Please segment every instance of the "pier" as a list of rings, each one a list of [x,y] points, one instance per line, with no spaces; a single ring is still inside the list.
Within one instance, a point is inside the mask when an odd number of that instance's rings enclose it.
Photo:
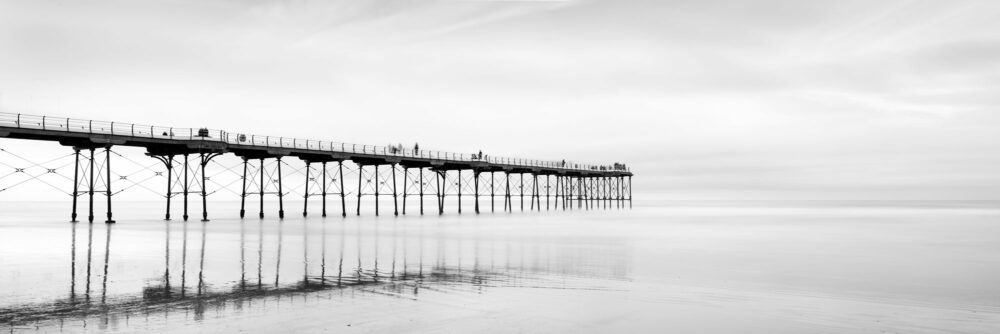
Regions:
[[[113,189],[112,168],[113,146],[144,147],[147,156],[163,163],[167,180],[164,190],[166,210],[164,219],[171,220],[172,197],[182,196],[182,219],[189,219],[189,195],[201,196],[201,221],[208,221],[208,186],[206,170],[213,159],[224,154],[233,154],[242,159],[241,217],[246,217],[246,200],[258,199],[260,205],[259,218],[264,218],[265,196],[276,197],[279,207],[278,218],[285,217],[284,197],[289,194],[284,188],[282,168],[293,157],[305,164],[305,172],[302,216],[308,216],[310,200],[319,202],[322,217],[328,214],[328,195],[340,208],[340,214],[346,217],[350,211],[362,215],[362,198],[374,198],[374,214],[380,215],[380,198],[392,198],[393,215],[407,214],[407,201],[419,201],[419,214],[425,213],[425,201],[432,206],[430,212],[445,213],[445,198],[454,197],[458,199],[458,213],[462,213],[462,198],[473,200],[475,214],[485,212],[525,210],[526,196],[528,211],[558,210],[626,208],[632,205],[631,171],[622,164],[584,164],[572,162],[524,159],[467,154],[272,136],[204,128],[182,128],[22,114],[0,113],[0,137],[54,142],[72,149],[74,160],[71,221],[78,221],[78,200],[85,195],[88,202],[87,221],[94,222],[94,196],[104,194],[107,206],[105,223],[114,223],[112,205]],[[345,179],[345,163],[353,164],[357,172],[357,187]],[[348,195],[357,196],[354,211],[346,205]]]

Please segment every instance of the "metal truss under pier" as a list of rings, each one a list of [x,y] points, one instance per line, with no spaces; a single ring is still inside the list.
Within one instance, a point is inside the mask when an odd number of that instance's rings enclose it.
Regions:
[[[181,194],[183,201],[183,219],[188,220],[189,194],[201,195],[202,221],[208,221],[207,198],[209,194],[206,170],[214,158],[230,152],[242,159],[241,218],[245,216],[246,198],[257,197],[260,204],[259,218],[264,218],[264,195],[276,195],[279,207],[278,218],[285,218],[283,167],[292,156],[305,163],[302,215],[307,216],[311,197],[320,197],[321,215],[327,216],[327,195],[339,197],[341,215],[345,216],[351,211],[361,216],[362,198],[374,199],[374,214],[379,215],[381,198],[391,197],[394,215],[405,214],[417,203],[419,215],[427,211],[445,214],[446,198],[458,199],[457,212],[462,213],[462,200],[473,201],[475,214],[488,210],[494,212],[500,208],[505,212],[525,211],[525,196],[530,210],[551,210],[630,208],[632,204],[631,171],[622,164],[599,165],[476,155],[257,135],[219,130],[168,127],[8,113],[0,113],[0,137],[55,142],[72,148],[74,161],[71,221],[77,222],[77,202],[81,195],[88,195],[88,221],[94,222],[94,193],[104,193],[107,203],[106,223],[113,223],[112,202],[113,195],[111,162],[115,146],[141,147],[146,149],[146,155],[160,161],[166,169],[166,220],[171,220],[171,198]],[[356,166],[357,188],[345,181],[344,164],[347,160]],[[346,198],[349,194],[357,198],[354,210],[348,210]]]

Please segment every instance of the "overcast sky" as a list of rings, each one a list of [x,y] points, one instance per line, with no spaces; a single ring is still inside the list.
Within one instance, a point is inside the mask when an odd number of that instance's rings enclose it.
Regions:
[[[374,144],[420,142],[424,148],[600,163],[622,161],[634,168],[636,195],[677,199],[1000,199],[1000,1],[457,1],[0,1],[0,111],[193,127],[201,126],[256,133]],[[12,140],[0,138],[0,147],[18,148]],[[54,143],[43,146],[61,153]]]

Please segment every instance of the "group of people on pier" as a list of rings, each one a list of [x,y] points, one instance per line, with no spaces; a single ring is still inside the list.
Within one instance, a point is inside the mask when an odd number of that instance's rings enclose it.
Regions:
[[[619,163],[615,163],[611,165],[592,166],[590,169],[592,170],[609,171],[613,170],[616,171],[627,171],[627,167],[625,164]]]

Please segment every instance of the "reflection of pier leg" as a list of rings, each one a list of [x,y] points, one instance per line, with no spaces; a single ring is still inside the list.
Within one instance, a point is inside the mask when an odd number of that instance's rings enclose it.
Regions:
[[[88,302],[90,301],[91,283],[92,257],[93,226],[91,223],[88,227],[87,255],[87,275],[85,289],[85,297]]]
[[[72,197],[72,205],[71,222],[77,222],[77,202],[79,194],[78,185],[79,187],[79,164],[80,148],[73,148],[74,152],[75,159],[74,180]]]
[[[245,267],[246,263],[245,248],[245,239],[246,235],[245,231],[246,225],[244,224],[240,224],[240,259],[241,269],[240,290],[245,292],[246,286],[246,271]],[[169,259],[168,264],[169,266]],[[169,248],[168,251],[169,254]]]
[[[304,197],[303,211],[302,213],[303,217],[307,216],[308,201],[309,193],[309,185],[310,179],[309,181],[310,167],[311,163],[307,161],[306,164],[305,180]]]
[[[106,177],[106,183],[107,209],[107,218],[106,223],[116,223],[112,218],[112,206],[111,173],[110,158],[111,156],[110,145],[105,147],[106,161],[105,160]]]
[[[277,158],[278,186],[279,211],[279,219],[284,219],[283,200],[283,189],[282,172],[281,168],[282,164],[281,157],[277,157]]]
[[[396,174],[396,164],[391,164],[392,172],[393,192],[394,212],[394,216],[398,216],[399,215],[398,204],[397,196],[398,192],[397,193]]]
[[[110,246],[111,230],[113,226],[107,226],[106,235],[106,243],[105,252],[103,273],[102,290],[102,296],[101,303],[105,305],[107,293],[108,272],[109,268]],[[113,223],[113,221],[110,222]]]
[[[76,252],[76,236],[77,224],[72,224],[71,241],[71,288],[70,299],[74,302],[76,297],[75,290],[76,284],[75,284]]]

